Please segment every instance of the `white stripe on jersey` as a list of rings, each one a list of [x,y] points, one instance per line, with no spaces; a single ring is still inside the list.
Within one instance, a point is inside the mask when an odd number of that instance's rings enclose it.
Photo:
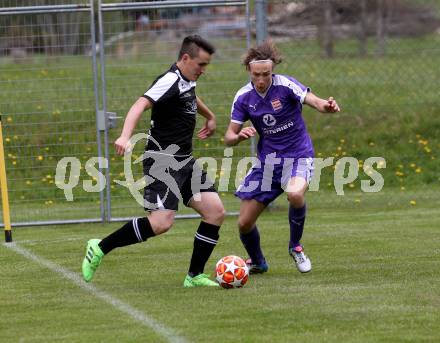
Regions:
[[[296,96],[300,97],[301,104],[302,102],[303,104],[305,97],[310,90],[310,88],[306,88],[305,90],[302,90],[301,87],[296,84],[291,80],[284,76],[283,75],[275,74],[274,76],[273,85],[275,86],[279,86],[279,85],[287,87],[291,89]]]
[[[244,123],[242,121],[238,121],[238,120],[231,119],[231,122],[234,123],[242,125]]]
[[[168,72],[163,76],[148,90],[143,94],[151,98],[155,102],[159,100],[172,86],[178,79],[178,75],[176,73],[172,72]]]
[[[195,88],[196,86],[196,82],[194,81],[188,81],[184,79],[179,70],[180,69],[176,69],[175,72],[179,77],[180,79],[178,85],[179,90],[180,94],[184,93],[188,91],[192,88]]]
[[[244,86],[239,90],[237,92],[234,98],[231,109],[231,116],[234,108],[234,105],[238,98],[245,93],[252,91],[253,88],[250,81],[249,83]]]

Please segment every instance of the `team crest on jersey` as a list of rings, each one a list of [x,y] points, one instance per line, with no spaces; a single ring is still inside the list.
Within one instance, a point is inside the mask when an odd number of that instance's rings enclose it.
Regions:
[[[270,114],[265,114],[263,117],[263,122],[268,126],[274,126],[276,124],[276,120],[274,116]]]
[[[278,99],[275,99],[271,100],[271,103],[272,107],[274,110],[275,111],[281,110],[283,107],[281,101]]]

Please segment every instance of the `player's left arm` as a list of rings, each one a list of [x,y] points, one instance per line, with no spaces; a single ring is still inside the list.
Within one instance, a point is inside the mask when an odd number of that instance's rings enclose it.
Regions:
[[[308,92],[306,96],[305,95],[304,103],[314,108],[320,112],[325,113],[331,113],[340,112],[340,108],[336,101],[333,97],[330,97],[326,100],[318,97],[311,92]]]
[[[197,112],[207,119],[206,120],[206,121],[202,128],[198,131],[197,137],[201,139],[205,139],[209,137],[215,132],[216,126],[216,119],[215,115],[208,107],[200,98],[196,96],[197,104]]]

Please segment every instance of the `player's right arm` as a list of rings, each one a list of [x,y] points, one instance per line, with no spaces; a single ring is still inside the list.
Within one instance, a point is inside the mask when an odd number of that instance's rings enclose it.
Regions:
[[[248,127],[242,128],[243,125],[238,123],[232,122],[230,122],[229,126],[225,134],[224,140],[226,145],[230,146],[234,146],[238,144],[242,141],[250,138],[251,137],[255,136],[256,131],[254,127]]]
[[[143,112],[151,108],[152,104],[150,100],[144,97],[140,97],[132,106],[128,112],[126,117],[121,135],[115,142],[115,147],[117,154],[122,155],[124,154],[132,134]]]

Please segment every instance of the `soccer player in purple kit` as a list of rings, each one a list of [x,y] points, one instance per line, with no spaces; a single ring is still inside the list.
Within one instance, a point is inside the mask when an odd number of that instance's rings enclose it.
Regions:
[[[323,113],[335,113],[341,110],[332,96],[325,100],[314,95],[311,90],[292,77],[273,73],[274,67],[282,61],[280,55],[273,42],[267,41],[257,47],[249,49],[244,58],[243,62],[252,80],[236,93],[231,110],[231,121],[225,135],[225,143],[231,147],[259,133],[257,162],[252,168],[234,194],[241,199],[241,204],[238,224],[241,240],[249,255],[248,263],[251,273],[264,273],[269,269],[260,245],[260,237],[256,222],[259,216],[269,204],[285,191],[289,202],[289,212],[290,238],[288,250],[300,272],[305,273],[311,271],[311,263],[300,242],[302,237],[306,213],[305,193],[313,173],[313,162],[314,152],[312,143],[302,116],[302,105],[306,104]],[[254,127],[242,127],[248,119]]]

